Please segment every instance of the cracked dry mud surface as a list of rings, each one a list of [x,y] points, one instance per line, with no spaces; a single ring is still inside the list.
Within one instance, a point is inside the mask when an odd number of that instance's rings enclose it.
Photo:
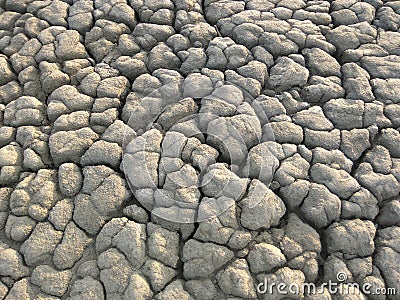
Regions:
[[[325,288],[323,294],[264,294],[255,288],[263,281],[290,284],[338,282],[337,273],[345,274],[348,283],[369,284],[373,289],[394,288],[400,290],[400,1],[374,0],[203,0],[43,0],[0,0],[0,299],[14,300],[33,299],[327,299],[400,299],[400,295],[332,294]]]

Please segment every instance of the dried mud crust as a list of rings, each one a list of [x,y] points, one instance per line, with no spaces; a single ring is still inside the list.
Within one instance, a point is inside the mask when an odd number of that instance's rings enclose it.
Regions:
[[[314,0],[203,0],[66,0],[22,1],[0,0],[0,299],[217,299],[400,299],[398,295],[337,294],[304,295],[262,294],[255,287],[265,281],[290,284],[337,282],[337,273],[346,274],[347,283],[370,284],[372,292],[382,288],[400,289],[400,2],[381,0]]]

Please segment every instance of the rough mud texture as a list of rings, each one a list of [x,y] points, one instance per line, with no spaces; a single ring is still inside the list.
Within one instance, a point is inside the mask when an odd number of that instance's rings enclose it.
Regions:
[[[400,1],[362,0],[94,0],[0,0],[0,299],[14,300],[31,299],[311,299],[400,299]],[[337,273],[346,274],[348,283],[369,284],[373,288],[396,288],[399,295],[330,295],[326,289],[323,295],[291,294],[262,294],[255,287],[266,279],[270,282],[291,284],[337,282]]]

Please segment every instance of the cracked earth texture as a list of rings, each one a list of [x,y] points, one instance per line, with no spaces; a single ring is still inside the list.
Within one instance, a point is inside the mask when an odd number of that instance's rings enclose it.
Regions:
[[[374,0],[94,0],[0,0],[0,299],[13,300],[38,299],[154,299],[159,300],[190,299],[361,299],[400,299],[400,1]],[[348,283],[398,290],[398,295],[331,294],[325,289],[323,294],[263,294],[255,287],[266,279],[272,282],[290,284],[337,282],[337,273],[345,274]]]

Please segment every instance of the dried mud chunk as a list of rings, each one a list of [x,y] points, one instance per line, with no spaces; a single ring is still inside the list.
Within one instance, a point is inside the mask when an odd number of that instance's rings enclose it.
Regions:
[[[284,186],[288,185],[292,183],[297,179],[308,179],[308,172],[310,165],[308,161],[303,158],[297,153],[292,156],[284,160],[283,161],[274,175],[274,179],[278,181],[280,185]]]
[[[346,199],[353,195],[353,193],[359,190],[360,186],[358,182],[347,172],[343,170],[338,170],[323,164],[317,163],[311,167],[310,172],[313,179],[318,183],[326,185],[330,191],[337,195],[342,199]]]
[[[103,227],[96,239],[96,249],[99,253],[111,247],[115,247],[121,251],[126,257],[130,263],[131,266],[136,269],[142,266],[146,259],[146,226],[124,218],[114,218],[105,225]]]
[[[354,128],[362,128],[363,126],[364,102],[360,100],[334,99],[326,103],[323,108],[326,115],[338,129],[345,129],[350,130]]]
[[[76,164],[72,163],[65,163],[60,166],[58,172],[58,177],[59,187],[62,194],[68,197],[75,196],[80,190],[82,186],[83,180],[82,173],[80,169]]]
[[[167,230],[163,228],[157,228],[151,229],[148,224],[148,228],[152,231],[149,236],[148,240],[149,250],[149,255],[154,258],[162,262],[168,266],[175,268],[179,259],[178,253],[179,241],[179,235],[175,232]]]
[[[78,300],[83,298],[81,297],[85,297],[89,296],[94,300],[100,300],[104,299],[103,287],[100,282],[93,278],[89,276],[86,277],[75,281],[72,286],[69,295],[71,300]]]
[[[57,247],[54,252],[53,261],[57,268],[61,270],[71,268],[81,257],[85,248],[93,241],[88,236],[72,222],[70,222],[65,229],[63,240],[61,242]]]
[[[4,124],[15,127],[27,125],[38,126],[42,125],[45,119],[43,102],[42,104],[37,98],[28,96],[23,96],[9,103],[6,107],[4,113]]]
[[[68,286],[70,280],[72,276],[71,270],[60,271],[54,270],[51,266],[47,265],[40,265],[33,270],[31,279],[32,283],[40,287],[42,291],[48,294],[60,297],[66,293]]]
[[[24,277],[28,275],[28,269],[25,265],[23,259],[19,253],[15,250],[11,248],[10,249],[7,244],[0,243],[0,276],[9,276],[15,280]]]
[[[110,143],[102,140],[96,142],[92,144],[82,157],[80,161],[82,166],[93,165],[107,165],[117,170],[121,162],[122,149],[119,145],[115,143]]]
[[[0,72],[2,75],[1,79],[0,80],[0,84],[1,86],[4,85],[13,80],[16,79],[16,76],[13,71],[6,57],[4,56],[0,56]]]
[[[316,230],[309,225],[301,221],[298,216],[293,213],[288,216],[287,224],[284,229],[285,231],[284,236],[280,242],[280,247],[283,253],[289,261],[290,260],[299,256],[300,256],[306,252],[314,252],[318,255],[320,253],[322,248],[321,244],[320,237]]]
[[[379,214],[378,200],[369,190],[362,188],[358,192],[354,193],[353,196],[348,199],[348,201],[342,201],[342,212],[341,217],[346,219],[359,218],[363,218],[368,219],[372,221]]]
[[[303,140],[303,129],[299,126],[291,122],[287,121],[283,121],[279,122],[273,122],[268,124],[267,126],[270,126],[274,135],[276,142],[281,143],[300,144]]]
[[[392,174],[384,175],[386,174],[375,173],[372,166],[366,162],[362,162],[356,171],[355,178],[366,188],[372,192],[379,202],[394,197],[398,195],[400,190],[400,184]]]
[[[299,270],[294,270],[288,267],[284,267],[277,270],[276,274],[260,274],[257,276],[257,280],[259,283],[263,283],[267,282],[269,285],[273,283],[277,285],[284,282],[284,287],[285,297],[301,298],[303,295],[301,289],[298,294],[297,291],[289,289],[290,284],[301,287],[305,281],[305,277],[303,273]],[[276,299],[283,299],[283,295],[279,295],[275,289],[273,289],[273,296],[276,296]],[[263,299],[268,299],[265,295]],[[268,292],[267,286],[266,288],[266,292]]]
[[[224,265],[230,260],[234,257],[233,252],[225,247],[216,245],[212,243],[202,243],[195,240],[190,240],[185,243],[183,250],[183,254],[182,259],[184,263],[184,278],[189,279],[199,277],[207,278],[216,270]]]
[[[50,223],[38,223],[34,230],[30,236],[22,245],[20,249],[21,252],[24,256],[27,265],[31,266],[40,263],[44,263],[51,260],[53,252],[62,238],[63,233],[60,231],[56,231]]]
[[[334,127],[331,121],[327,119],[322,108],[318,106],[314,106],[306,110],[303,110],[295,114],[292,118],[294,123],[313,130],[332,130]]]
[[[329,253],[342,252],[345,256],[352,257],[358,256],[359,257],[371,256],[375,249],[373,240],[374,240],[376,230],[374,224],[370,221],[363,221],[359,219],[355,219],[353,220],[346,220],[335,223],[328,227],[325,232],[327,240],[327,248]]]
[[[386,57],[365,56],[361,60],[361,66],[365,68],[368,71],[372,78],[379,78],[383,79],[396,78],[400,78],[400,63],[400,57],[396,55],[390,55]]]
[[[124,295],[124,299],[135,299],[142,300],[149,299],[152,297],[153,293],[145,277],[137,273],[133,273],[130,279],[130,283],[125,291]]]
[[[123,294],[125,290],[129,284],[131,274],[133,270],[129,263],[124,256],[117,249],[113,248],[101,253],[98,257],[97,262],[100,269],[100,280],[103,284],[106,292],[106,297],[117,297]]]
[[[342,138],[340,149],[345,155],[354,161],[358,159],[364,152],[364,151],[370,147],[369,132],[367,129],[353,129],[349,131],[344,130],[340,133]]]
[[[395,288],[399,286],[398,265],[396,262],[399,258],[399,248],[395,241],[399,239],[399,227],[394,226],[380,230],[377,233],[376,245],[377,247],[376,253],[374,257],[374,261],[381,271],[386,283],[387,287]]]
[[[55,164],[58,165],[67,162],[79,163],[82,156],[85,152],[93,143],[98,137],[98,136],[92,129],[88,128],[84,128],[74,131],[62,131],[55,133],[50,136],[49,142],[50,152]]]
[[[250,184],[248,195],[239,203],[242,209],[240,220],[243,227],[253,230],[257,230],[262,228],[266,229],[279,224],[281,218],[286,211],[284,203],[278,196],[262,183],[255,179]]]
[[[188,292],[192,295],[193,295],[195,299],[200,299],[209,300],[213,299],[216,295],[216,288],[213,283],[210,279],[205,279],[203,280],[190,280],[185,282],[185,287]]]
[[[269,85],[277,91],[284,91],[296,86],[301,86],[306,84],[309,75],[309,71],[306,68],[295,62],[291,59],[286,57],[280,57],[277,61],[275,65],[271,68],[269,80],[268,81]]]
[[[255,245],[253,249],[250,250],[247,260],[249,263],[251,272],[258,273],[265,272],[269,273],[276,268],[281,267],[286,263],[286,259],[280,249],[273,245],[265,243],[260,243]]]
[[[311,49],[307,49],[303,50],[303,54],[305,54],[306,62],[307,67],[312,75],[327,76],[336,76],[341,77],[340,64],[334,58],[324,51],[318,48],[313,48]]]
[[[158,261],[149,259],[147,260],[142,269],[142,271],[150,280],[151,285],[152,289],[157,292],[162,291],[167,284],[173,279],[176,274],[176,270],[166,266]]]
[[[27,216],[22,216],[20,217],[10,214],[5,225],[5,230],[7,237],[11,238],[12,240],[21,242],[25,241],[33,230],[36,224],[34,220]]]
[[[52,223],[56,230],[64,230],[67,225],[72,218],[74,208],[74,204],[72,200],[70,199],[64,199],[62,200],[57,202],[55,206],[50,210],[48,220]]]
[[[57,0],[53,1],[50,1],[45,7],[41,8],[37,11],[37,15],[40,19],[44,19],[53,25],[58,25],[66,27],[68,25],[66,19],[67,18],[69,5],[62,1]],[[34,6],[35,2],[34,2],[27,8],[30,13],[29,8],[35,9],[34,8]]]
[[[370,76],[368,72],[355,63],[346,63],[341,68],[343,75],[343,86],[347,93],[345,98],[358,100],[359,99],[363,100],[367,102],[374,100],[374,95],[370,83]]]
[[[341,202],[339,198],[335,195],[329,192],[329,190],[324,185],[310,184],[309,191],[307,197],[303,201],[303,203],[300,210],[307,220],[308,220],[318,228],[321,228],[330,225],[334,221],[338,221],[340,217],[341,209]]]
[[[80,42],[80,36],[78,32],[74,30],[67,30],[57,36],[55,44],[56,46],[55,52],[57,56],[60,60],[67,60],[83,58],[87,58],[88,56],[86,52],[85,48]]]
[[[324,103],[332,99],[341,98],[345,96],[345,89],[341,86],[340,79],[332,76],[327,78],[319,76],[311,76],[306,86],[302,88],[301,92],[301,96],[304,97],[307,102],[318,103]]]
[[[379,214],[377,218],[377,223],[382,226],[385,227],[395,226],[399,226],[400,208],[400,201],[398,200],[393,200],[383,204],[383,207],[380,209]]]
[[[400,102],[400,79],[395,78],[383,79],[376,78],[371,80],[371,85],[374,90],[374,93],[377,99],[377,100],[381,101],[385,103],[389,102],[398,103]]]
[[[256,299],[257,297],[256,291],[254,287],[254,283],[249,270],[246,260],[242,259],[237,259],[216,275],[218,283],[220,287],[225,294],[230,294],[235,296],[242,297],[248,299]]]

